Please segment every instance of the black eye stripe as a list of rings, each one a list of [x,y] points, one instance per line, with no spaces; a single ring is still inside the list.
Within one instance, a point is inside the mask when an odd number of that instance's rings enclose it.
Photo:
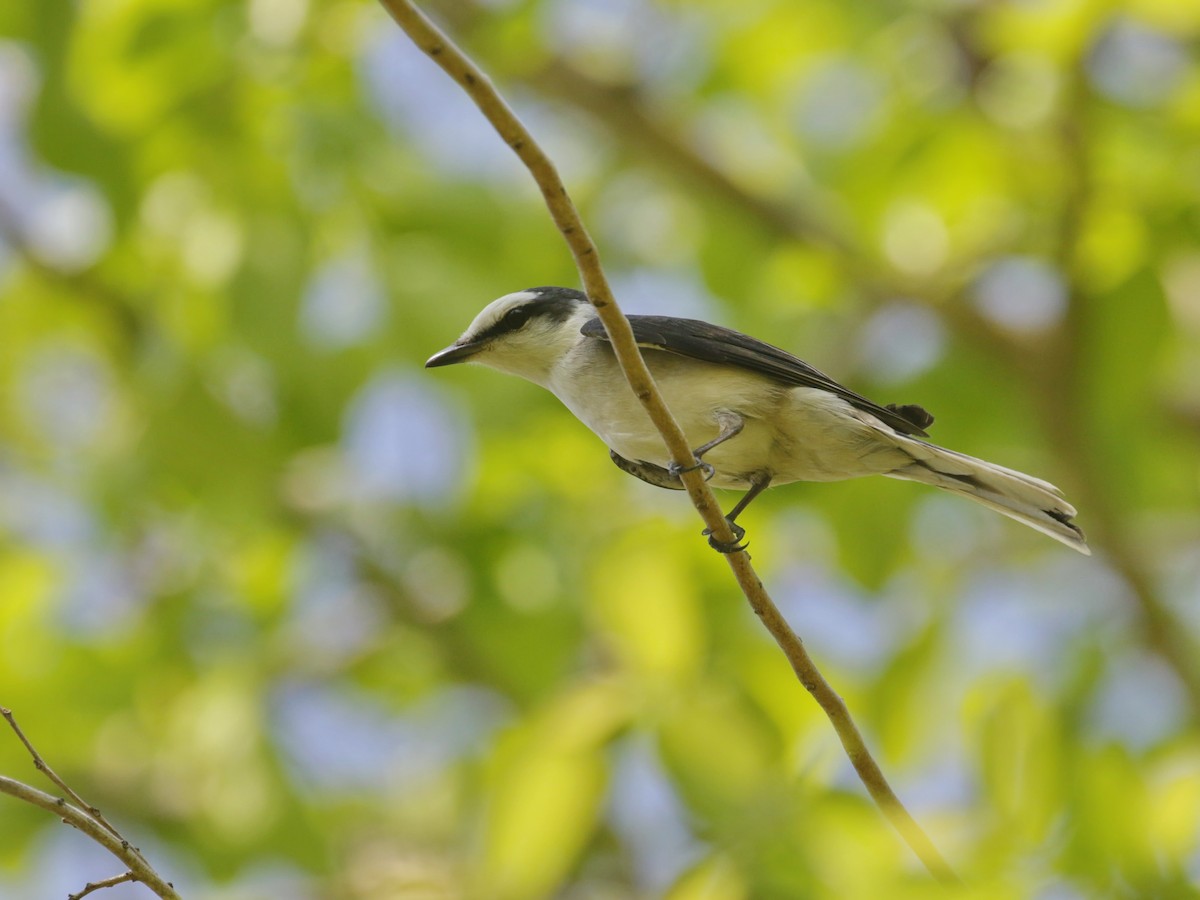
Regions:
[[[478,336],[477,340],[486,340],[517,331],[525,325],[531,316],[532,310],[523,306],[511,309],[482,333]]]
[[[505,334],[518,331],[534,318],[544,319],[548,323],[556,323],[567,319],[586,299],[583,294],[565,289],[543,289],[545,293],[510,309],[487,329],[473,338],[477,341],[489,340]]]

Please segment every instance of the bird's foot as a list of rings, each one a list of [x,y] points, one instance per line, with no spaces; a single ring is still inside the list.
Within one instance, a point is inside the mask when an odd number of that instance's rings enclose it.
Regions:
[[[708,538],[709,545],[718,552],[725,554],[729,554],[742,551],[748,547],[748,543],[740,543],[745,534],[745,529],[731,520],[727,522],[735,538],[729,542],[719,540],[713,536],[712,529],[706,529],[701,533]]]
[[[703,472],[706,481],[711,480],[715,474],[714,466],[695,456],[696,464],[689,466],[681,466],[672,460],[668,465],[667,470],[671,477],[678,479],[684,474],[699,470]]]

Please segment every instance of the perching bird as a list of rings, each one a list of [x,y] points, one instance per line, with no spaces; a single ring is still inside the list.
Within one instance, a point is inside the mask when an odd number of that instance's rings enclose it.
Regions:
[[[1082,531],[1071,520],[1076,511],[1053,485],[1031,476],[922,441],[934,417],[917,405],[879,406],[783,350],[733,330],[691,319],[633,315],[627,319],[664,399],[690,442],[699,465],[715,487],[747,491],[726,517],[739,541],[745,532],[734,520],[768,486],[798,481],[832,481],[877,474],[927,484],[972,499],[1090,556]],[[669,458],[663,440],[624,379],[604,329],[583,292],[561,287],[537,287],[505,295],[485,307],[456,342],[428,359],[426,368],[471,361],[522,377],[551,391],[610,448],[611,459],[623,470],[658,487],[681,489],[680,471]],[[710,538],[710,543],[724,553],[742,548]]]

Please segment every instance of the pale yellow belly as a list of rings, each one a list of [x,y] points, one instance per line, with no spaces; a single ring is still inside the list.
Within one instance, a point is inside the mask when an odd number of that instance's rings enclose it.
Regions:
[[[833,481],[889,471],[912,460],[836,395],[816,389],[783,386],[757,374],[736,368],[701,363],[657,350],[644,353],[665,401],[694,449],[719,435],[718,411],[727,410],[740,415],[746,424],[741,433],[709,451],[704,459],[717,471],[711,483],[718,488],[745,489],[766,474],[776,484],[798,481]],[[590,353],[586,366],[568,368],[573,377],[552,379],[549,387],[572,412],[613,450],[627,459],[666,467],[670,461],[663,440],[621,375],[612,354]]]

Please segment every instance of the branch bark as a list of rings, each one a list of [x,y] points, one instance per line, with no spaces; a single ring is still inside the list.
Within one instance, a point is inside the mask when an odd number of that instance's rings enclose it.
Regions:
[[[116,837],[120,839],[121,835],[105,818],[99,809],[87,803],[68,785],[55,772],[36,749],[18,724],[12,711],[6,708],[0,707],[0,717],[4,718],[32,758],[35,766],[41,772],[57,787],[98,823]]]
[[[137,878],[132,872],[127,871],[125,873],[95,882],[88,882],[81,891],[72,894],[68,896],[67,900],[82,900],[82,898],[90,894],[103,889],[116,886],[123,883],[136,882]]]
[[[53,796],[16,780],[0,775],[0,792],[41,808],[59,817],[63,822],[74,827],[102,846],[125,864],[134,877],[122,879],[142,882],[158,896],[164,900],[180,900],[179,895],[171,884],[163,879],[141,856],[139,852],[126,840],[117,837],[85,811],[74,806],[62,798]]]
[[[19,726],[11,710],[0,706],[0,717],[4,718],[31,756],[35,767],[46,776],[79,806],[72,805],[60,797],[55,797],[16,780],[0,776],[0,793],[4,793],[51,812],[60,817],[62,821],[76,828],[109,851],[126,865],[128,871],[121,875],[86,885],[82,891],[71,896],[80,897],[100,889],[129,881],[142,882],[164,900],[179,900],[179,896],[171,884],[161,877],[137,849],[109,823],[97,808],[87,803],[54,772]]]
[[[607,332],[626,380],[661,434],[673,460],[683,468],[693,464],[692,450],[679,426],[665,404],[640,353],[629,324],[615,300],[601,266],[598,253],[554,165],[482,71],[442,31],[409,0],[379,0],[412,41],[463,87],[489,122],[529,169],[544,197],[552,218],[569,246],[587,294]],[[843,700],[824,678],[801,641],[778,610],[754,570],[749,555],[744,551],[725,555],[735,577],[752,608],[788,658],[798,678],[826,713],[870,796],[933,876],[946,883],[958,882],[958,877],[894,792],[867,747]],[[683,481],[697,510],[716,539],[729,542],[735,538],[700,470],[683,475]]]

